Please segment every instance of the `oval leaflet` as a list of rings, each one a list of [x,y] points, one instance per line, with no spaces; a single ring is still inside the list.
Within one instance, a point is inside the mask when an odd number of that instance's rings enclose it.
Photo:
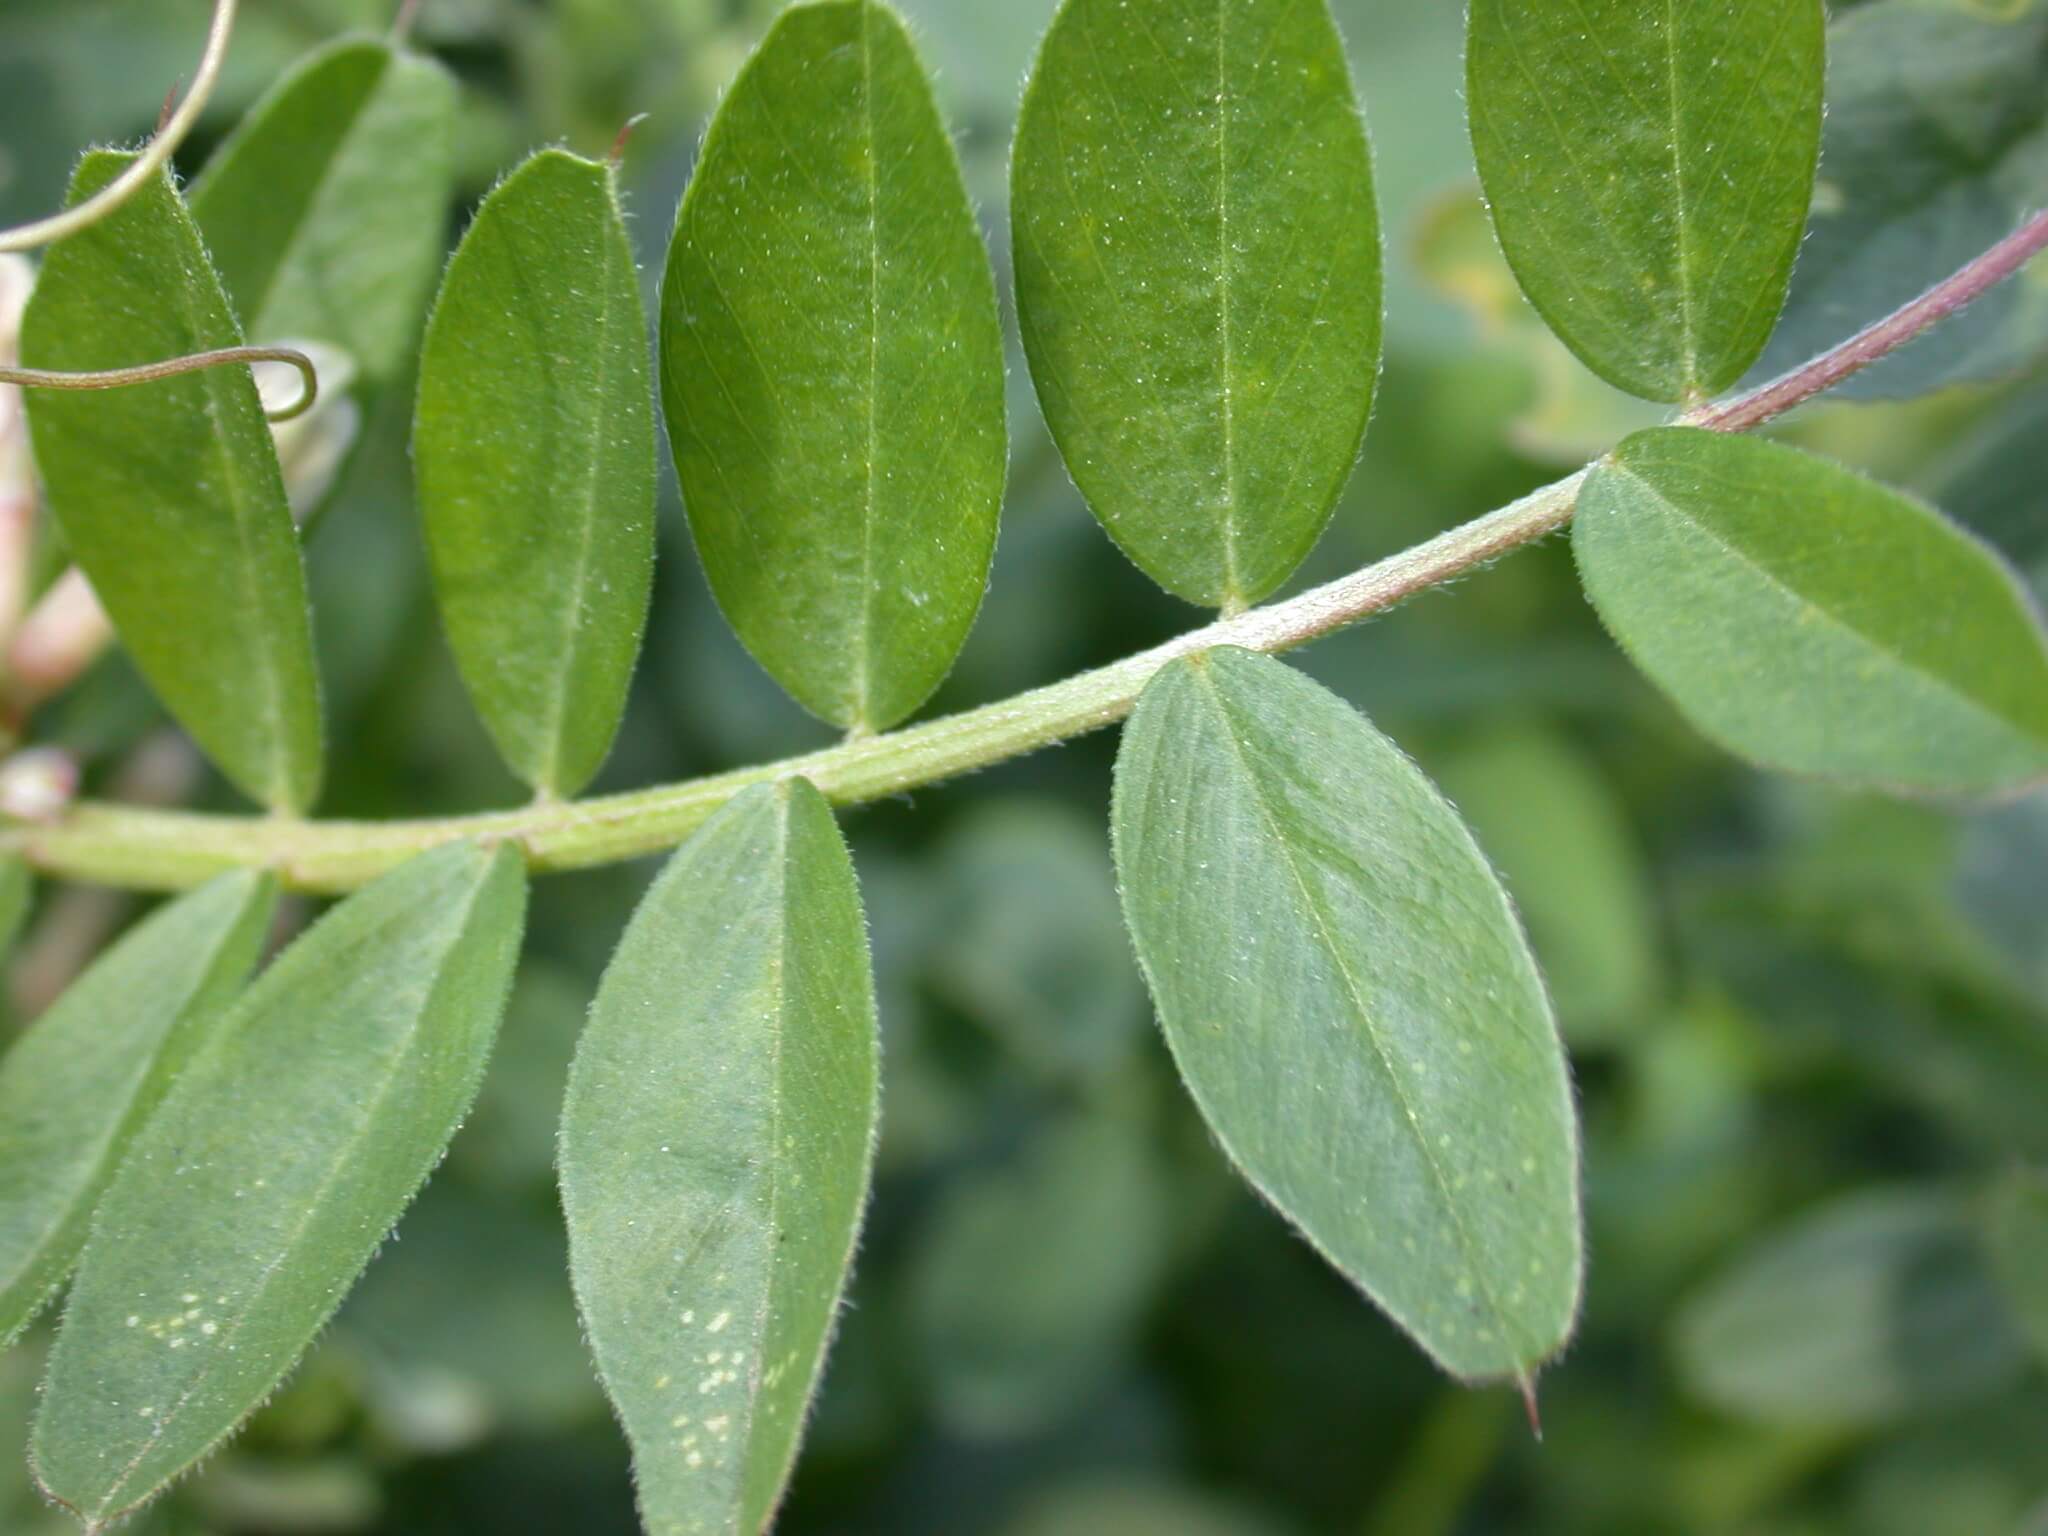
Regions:
[[[1530,1379],[1572,1332],[1582,1272],[1576,1128],[1561,1045],[1535,964],[1503,891],[1455,811],[1399,750],[1345,703],[1279,661],[1226,647],[1168,665],[1147,688],[1127,728],[1116,771],[1112,829],[1127,922],[1178,1068],[1212,1129],[1241,1171],[1318,1249],[1457,1377]]]

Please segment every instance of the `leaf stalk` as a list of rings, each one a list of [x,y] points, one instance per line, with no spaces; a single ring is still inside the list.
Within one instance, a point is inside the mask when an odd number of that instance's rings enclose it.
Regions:
[[[315,892],[350,891],[425,850],[460,838],[516,844],[536,872],[572,870],[658,853],[677,844],[734,795],[755,784],[801,775],[842,807],[885,798],[1055,745],[1123,720],[1152,676],[1175,659],[1222,645],[1279,654],[1364,620],[1566,527],[1590,466],[1423,543],[1281,602],[1232,615],[1101,668],[965,712],[836,745],[775,763],[617,795],[453,818],[379,822],[318,821],[151,810],[83,800],[50,826],[15,826],[0,833],[0,851],[18,853],[43,872],[72,880],[143,889],[180,889],[234,868],[270,869],[289,886]],[[1684,413],[1679,424],[1744,432],[1773,420],[1903,346],[2048,250],[2047,210],[1918,298],[1816,359],[1756,390]]]

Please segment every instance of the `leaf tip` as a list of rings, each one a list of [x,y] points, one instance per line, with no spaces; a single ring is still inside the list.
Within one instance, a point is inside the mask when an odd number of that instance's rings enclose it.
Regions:
[[[1517,1376],[1515,1383],[1521,1398],[1532,1436],[1540,1444],[1544,1439],[1535,1375],[1526,1372]]]

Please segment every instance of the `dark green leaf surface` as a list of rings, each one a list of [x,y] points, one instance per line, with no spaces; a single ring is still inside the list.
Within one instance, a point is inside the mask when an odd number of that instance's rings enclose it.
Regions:
[[[881,730],[911,713],[943,679],[971,628],[987,577],[1006,472],[1003,353],[989,261],[928,81],[899,19],[875,0],[826,0],[784,11],[718,110],[679,216],[664,283],[661,322],[663,399],[692,530],[717,600],[753,656],[806,708],[838,725]]]
[[[1225,648],[1170,666],[1149,685],[1126,731],[1116,773],[1114,835],[1127,921],[1178,1067],[1225,1149],[1263,1194],[1445,1367],[1463,1378],[1529,1376],[1568,1339],[1577,1305],[1581,1268],[1575,1123],[1557,1031],[1533,960],[1503,891],[1456,813],[1396,747],[1342,701],[1279,662]]]
[[[2048,5],[2037,0],[1990,5],[1978,0],[1874,0],[1841,13],[1829,30],[1828,112],[1820,184],[1781,326],[1756,371],[1758,379],[1795,367],[1909,301],[2006,235],[2048,198]],[[2000,285],[1905,349],[1835,388],[1844,397],[1904,396],[2012,371],[2048,346],[2048,264],[2037,261],[2024,278]]]
[[[1573,542],[1587,595],[1625,650],[1706,736],[1763,766],[1871,787],[1960,795],[2006,792],[2048,775],[2048,639],[2018,581],[1994,553],[1929,507],[1788,446],[1683,427],[1638,433],[1593,472],[1580,497]]]
[[[134,1134],[254,967],[274,906],[275,886],[266,877],[230,873],[154,914],[100,957],[0,1060],[0,1341],[11,1341],[67,1275],[85,1241],[88,1219]]]
[[[1951,1405],[2007,1384],[2022,1371],[2024,1347],[2000,1305],[1967,1203],[1942,1191],[1902,1189],[1859,1193],[1803,1218],[1744,1256],[1689,1303],[1677,1320],[1678,1361],[1691,1390],[1728,1412],[1767,1423],[1837,1425],[1876,1423]]]
[[[1651,399],[1677,402],[1712,395],[1736,381],[1763,351],[1782,305],[1810,203],[1821,134],[1825,28],[1821,0],[1740,0],[1711,4],[1594,0],[1575,5],[1473,0],[1467,46],[1467,96],[1474,150],[1501,244],[1526,294],[1565,343],[1608,382]]]
[[[273,1389],[322,1327],[442,1153],[473,1097],[498,1025],[522,931],[525,880],[515,851],[457,844],[418,857],[333,909],[262,975],[186,1067],[132,1145],[102,1203],[74,1285],[33,1436],[32,1455],[41,1485],[98,1531],[158,1491],[229,1434]]]
[[[1066,0],[1043,46],[1019,118],[1012,181],[1016,281],[1023,338],[1045,417],[1078,485],[1111,536],[1154,581],[1194,603],[1237,608],[1267,595],[1290,575],[1318,538],[1354,463],[1368,421],[1381,348],[1381,260],[1370,153],[1341,41],[1323,0]]]
[[[2001,1177],[1991,1192],[1986,1231],[1992,1271],[2009,1312],[2039,1361],[2048,1365],[2048,1175],[2030,1168],[2014,1168]]]
[[[572,1069],[563,1117],[561,1175],[576,1292],[600,1371],[632,1443],[641,1510],[650,1536],[751,1536],[765,1527],[782,1495],[833,1325],[868,1185],[877,1110],[877,1029],[865,931],[852,865],[824,799],[804,780],[749,789],[719,812],[678,851],[641,905],[606,974]]]
[[[190,193],[194,215],[247,333],[255,341],[321,340],[345,349],[372,382],[387,382],[409,362],[417,345],[419,320],[444,251],[446,212],[453,190],[457,86],[440,65],[373,39],[350,38],[318,50],[275,86],[213,157]]]
[[[107,392],[29,391],[27,405],[37,466],[63,533],[145,679],[231,780],[253,797],[278,809],[305,810],[316,796],[321,770],[321,721],[303,566],[272,439],[247,368],[219,368]],[[158,178],[113,215],[49,251],[22,327],[24,365],[57,371],[114,369],[243,343],[191,218],[167,178]],[[119,176],[133,157],[98,150],[86,156],[71,187],[74,203]]]
[[[418,496],[444,625],[466,684],[503,757],[523,780],[547,795],[573,796],[596,774],[619,726],[647,611],[654,555],[655,442],[646,330],[633,257],[610,168],[552,149],[530,159],[487,198],[450,266],[426,337],[414,437]]]

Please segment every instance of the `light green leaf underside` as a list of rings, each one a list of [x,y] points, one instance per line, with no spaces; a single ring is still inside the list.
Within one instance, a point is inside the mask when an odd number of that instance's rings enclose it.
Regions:
[[[440,1156],[473,1097],[499,1021],[521,935],[526,887],[516,852],[456,844],[416,858],[342,903],[290,947],[253,985],[195,1055],[134,1141],[101,1205],[77,1272],[30,1451],[41,1485],[98,1530],[147,1499],[209,1451],[268,1396],[324,1324]]]
[[[1676,401],[1714,394],[1737,380],[1764,349],[1784,301],[1812,193],[1821,132],[1825,41],[1821,0],[1743,0],[1701,5],[1679,0],[1588,0],[1570,5],[1508,0],[1473,0],[1468,28],[1467,99],[1474,150],[1501,244],[1525,292],[1555,331],[1589,367],[1616,386],[1655,400]]]
[[[38,471],[67,542],[151,687],[231,780],[256,800],[300,812],[316,798],[321,768],[321,722],[304,571],[275,449],[248,369],[217,368],[145,385],[103,392],[28,391],[27,407]],[[22,326],[22,358],[28,367],[66,371],[114,369],[243,344],[190,215],[166,178],[157,178],[115,214],[49,250]],[[120,175],[134,157],[97,150],[84,158],[72,185],[74,205]]]
[[[1126,918],[1177,1064],[1216,1135],[1257,1188],[1446,1368],[1462,1378],[1527,1377],[1569,1337],[1581,1274],[1576,1132],[1561,1048],[1536,967],[1502,890],[1455,812],[1399,750],[1345,703],[1279,662],[1227,648],[1170,666],[1149,685],[1126,731],[1117,770],[1113,829]]]
[[[266,876],[228,874],[155,913],[103,954],[0,1060],[0,1342],[11,1342],[68,1274],[86,1238],[87,1224],[127,1145],[185,1061],[242,985],[256,961],[274,905],[275,886]]]
[[[573,1065],[562,1119],[561,1178],[577,1296],[601,1374],[633,1446],[640,1507],[650,1536],[751,1536],[765,1527],[781,1497],[835,1318],[869,1181],[877,1106],[877,1021],[863,919],[851,864],[825,801],[806,781],[795,780],[743,792],[682,846],[645,898],[607,971]]]
[[[1958,1403],[2008,1384],[2023,1369],[2024,1347],[2002,1312],[1967,1203],[1941,1190],[1895,1189],[1852,1195],[1799,1220],[1765,1240],[1684,1307],[1677,1322],[1678,1362],[1690,1389],[1728,1412],[1765,1423],[1849,1426],[1878,1423]]]
[[[1756,370],[1758,380],[1795,367],[1898,308],[1975,257],[2048,200],[2048,0],[1987,5],[1980,0],[1875,0],[1840,13],[1829,29],[1828,112],[1820,181],[1782,323]],[[2037,258],[2022,279],[2000,285],[1905,348],[1835,387],[1837,397],[1897,397],[2013,372],[2048,349],[2048,264]]]
[[[2048,639],[2016,579],[1989,548],[1916,501],[1788,446],[1672,427],[1637,434],[1592,473],[1580,498],[1573,543],[1587,594],[1620,643],[1702,733],[1765,767],[1880,788],[1964,795],[2009,791],[2048,775]]]
[[[1006,470],[1003,350],[990,265],[932,89],[899,19],[873,0],[826,0],[785,10],[724,98],[680,211],[664,282],[661,321],[663,398],[691,528],[717,600],[752,655],[807,709],[840,725],[883,729],[915,710],[948,672],[974,620],[988,573]]]
[[[2015,1167],[2001,1177],[1991,1191],[1986,1222],[1986,1238],[1993,1274],[2010,1316],[2029,1345],[2037,1363],[2048,1366],[2048,1175],[2034,1168]]]
[[[248,334],[262,343],[311,338],[346,350],[371,381],[387,383],[404,368],[416,348],[419,320],[444,251],[446,211],[453,189],[457,88],[440,65],[374,39],[339,40],[309,55],[256,106],[210,160],[191,192],[192,210]]]
[[[1022,335],[1044,415],[1078,485],[1110,535],[1153,580],[1192,603],[1234,607],[1256,601],[1281,585],[1315,544],[1356,459],[1369,416],[1380,355],[1382,271],[1370,152],[1344,50],[1324,0],[1066,0],[1045,40],[1023,101],[1012,173],[1014,253]]]
[[[486,199],[450,267],[427,332],[413,444],[419,502],[443,622],[470,695],[509,766],[535,789],[566,797],[580,791],[601,766],[622,716],[647,610],[654,558],[655,439],[646,331],[633,255],[609,168],[551,149],[531,158]]]

